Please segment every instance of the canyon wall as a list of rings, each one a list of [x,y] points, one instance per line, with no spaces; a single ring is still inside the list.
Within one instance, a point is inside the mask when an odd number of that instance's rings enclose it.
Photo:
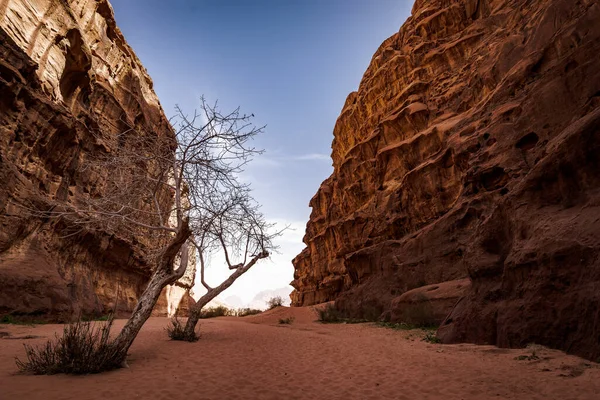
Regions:
[[[129,135],[174,135],[152,88],[152,81],[116,25],[112,8],[106,0],[1,0],[0,5],[0,183],[0,314],[32,315],[63,319],[79,313],[97,315],[116,309],[118,314],[126,314],[132,310],[151,273],[148,255],[159,245],[141,232],[100,230],[77,225],[64,219],[35,217],[30,211],[46,199],[75,203],[86,196],[97,198],[103,196],[105,176],[112,171],[97,171],[81,168],[82,162],[88,157],[109,152]],[[173,309],[193,284],[193,273],[175,287],[167,289],[156,310],[159,315]]]
[[[311,200],[312,212],[304,240],[308,247],[294,259],[293,304],[299,306],[333,300],[349,313],[393,320],[404,314],[393,308],[407,304],[399,296],[423,286],[422,297],[448,280],[467,284],[443,286],[461,288],[437,335],[445,342],[465,341],[518,347],[533,342],[559,348],[595,359],[600,356],[600,102],[600,4],[594,0],[417,0],[405,25],[378,48],[356,92],[350,93],[335,126],[332,153],[334,171]]]

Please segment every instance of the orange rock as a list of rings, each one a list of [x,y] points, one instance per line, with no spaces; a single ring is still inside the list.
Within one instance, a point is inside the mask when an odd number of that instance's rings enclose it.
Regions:
[[[74,203],[86,195],[102,197],[104,189],[104,177],[109,171],[82,171],[78,166],[85,157],[108,151],[119,134],[134,128],[135,135],[141,132],[169,136],[172,132],[152,86],[152,81],[116,26],[111,5],[105,0],[82,1],[12,0],[0,5],[0,313],[35,314],[67,319],[78,313],[101,314],[114,309],[122,315],[131,311],[151,272],[147,260],[148,250],[158,245],[143,234],[81,229],[65,220],[42,220],[24,217],[22,205],[30,206],[40,199],[53,198]]]
[[[364,315],[366,309],[390,312],[393,299],[416,287],[471,277],[472,287],[444,325],[444,340],[482,342],[515,347],[534,342],[557,347],[591,358],[600,356],[598,313],[600,306],[600,167],[598,163],[600,122],[600,31],[600,7],[595,0],[535,0],[526,3],[514,0],[417,0],[406,24],[378,48],[356,92],[349,95],[335,126],[332,146],[333,172],[309,203],[313,210],[304,237],[307,248],[294,259],[293,305],[307,305],[333,300],[344,310]]]

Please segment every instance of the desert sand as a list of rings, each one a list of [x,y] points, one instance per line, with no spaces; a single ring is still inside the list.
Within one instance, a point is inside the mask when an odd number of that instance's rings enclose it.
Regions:
[[[369,324],[319,324],[311,307],[295,308],[280,307],[259,315],[244,318],[224,317],[201,321],[201,339],[196,343],[171,342],[163,331],[168,322],[167,318],[151,318],[146,324],[131,349],[127,368],[97,375],[81,376],[31,376],[18,374],[13,358],[25,356],[22,343],[40,344],[62,330],[62,325],[0,325],[0,399],[192,399],[507,399],[598,399],[600,391],[600,365],[553,349],[535,348],[536,360],[518,360],[519,356],[531,356],[534,349],[501,349],[491,346],[429,344],[420,338],[425,334],[420,330],[398,331]],[[291,316],[295,318],[291,325],[278,324],[279,319]],[[125,320],[118,320],[115,327],[120,328]]]

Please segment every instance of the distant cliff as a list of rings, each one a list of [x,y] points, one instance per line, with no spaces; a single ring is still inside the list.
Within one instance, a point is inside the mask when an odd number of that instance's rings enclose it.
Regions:
[[[533,342],[560,348],[588,357],[600,357],[600,124],[600,3],[592,0],[459,0],[417,0],[407,22],[378,48],[357,90],[349,95],[335,126],[332,150],[334,173],[324,181],[310,203],[312,212],[304,240],[308,247],[294,259],[295,271],[293,305],[306,305],[337,299],[339,306],[356,315],[373,309],[387,319],[399,318],[395,307],[403,304],[401,294],[421,286],[471,278],[466,290],[438,332],[443,341],[468,341],[518,347]]]
[[[173,134],[152,87],[152,81],[116,25],[110,4],[105,0],[34,0],[9,0],[0,2],[0,183],[0,315],[8,313],[66,318],[76,313],[101,314],[116,307],[124,314],[132,309],[151,272],[146,257],[156,244],[141,234],[80,229],[61,219],[42,220],[28,216],[23,207],[44,198],[75,202],[84,195],[101,197],[105,189],[103,184],[107,171],[95,172],[78,168],[86,157],[108,151],[106,144],[114,141],[117,134],[125,132],[165,135]],[[159,304],[157,313],[164,313],[173,299],[164,297]],[[178,291],[176,302],[186,290],[175,289],[166,292],[171,295]]]

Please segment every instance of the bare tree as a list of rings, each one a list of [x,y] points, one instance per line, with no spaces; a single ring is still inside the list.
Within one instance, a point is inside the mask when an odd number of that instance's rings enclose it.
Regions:
[[[192,308],[185,327],[184,337],[193,340],[195,335],[194,331],[203,307],[229,287],[260,260],[268,257],[274,246],[272,240],[282,232],[273,232],[273,226],[267,223],[255,204],[250,199],[248,188],[244,187],[216,199],[210,199],[210,204],[203,210],[203,214],[196,221],[198,226],[194,225],[194,233],[192,242],[197,250],[199,262],[201,284],[207,291],[196,303]],[[208,285],[205,278],[206,258],[214,255],[220,253],[231,273],[225,280],[215,287]]]
[[[208,292],[215,296],[251,267],[260,259],[268,257],[272,244],[268,226],[250,195],[249,187],[238,180],[238,174],[259,150],[249,146],[250,140],[263,131],[251,123],[251,116],[240,113],[239,108],[228,114],[221,113],[216,103],[210,106],[202,97],[199,112],[187,116],[179,107],[176,116],[171,122],[175,135],[166,135],[155,132],[144,132],[132,127],[105,143],[106,151],[99,157],[89,158],[83,162],[79,173],[102,176],[102,186],[75,201],[56,200],[42,208],[38,206],[28,209],[43,217],[63,218],[72,226],[87,229],[97,227],[106,230],[144,232],[153,239],[150,243],[160,244],[152,256],[154,266],[151,277],[130,317],[113,343],[124,362],[128,350],[145,322],[150,316],[163,288],[175,282],[184,275],[189,262],[190,247],[197,248],[200,257],[202,276],[204,271],[204,257],[219,244],[224,249],[229,267],[235,271],[228,280]],[[227,247],[234,249],[235,254],[244,253],[244,262],[232,266]],[[193,313],[188,324],[192,332],[197,321],[197,313]],[[239,246],[240,240],[245,240],[242,252]]]

